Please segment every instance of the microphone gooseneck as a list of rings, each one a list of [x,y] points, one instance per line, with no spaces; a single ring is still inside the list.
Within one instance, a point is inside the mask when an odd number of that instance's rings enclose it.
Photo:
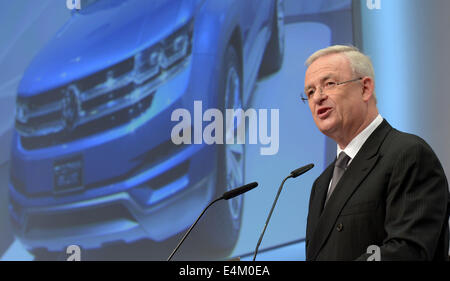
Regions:
[[[167,260],[168,261],[170,261],[174,255],[180,247],[189,234],[206,211],[210,206],[214,204],[214,203],[223,199],[221,196],[220,198],[218,198],[209,203],[208,205],[202,212],[183,237],[175,248],[170,255]]]
[[[273,203],[271,209],[267,218],[262,232],[256,246],[253,258],[253,261],[255,261],[258,250],[261,243],[267,227],[275,207],[284,184],[287,179],[291,178],[295,178],[303,174],[308,171],[315,166],[312,163],[297,169],[291,172],[290,175],[285,178],[284,179],[281,184],[278,190],[277,194]]]
[[[276,196],[270,211],[265,223],[264,227],[256,246],[253,258],[253,261],[255,261],[258,250],[261,243],[267,227],[277,201],[281,192],[282,188],[284,184],[287,179],[292,177],[292,175],[290,175],[284,179],[281,184],[279,188]]]
[[[217,198],[208,204],[207,206],[198,217],[185,234],[170,255],[166,261],[170,261],[187,237],[192,230],[203,215],[209,207],[218,201],[223,200],[223,199],[228,200],[249,191],[254,188],[258,186],[258,182],[254,182],[247,184],[224,193],[221,197]]]

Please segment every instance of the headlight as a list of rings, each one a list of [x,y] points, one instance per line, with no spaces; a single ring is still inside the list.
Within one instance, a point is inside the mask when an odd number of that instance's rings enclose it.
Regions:
[[[138,80],[137,78],[139,84],[158,75],[162,71],[166,70],[181,62],[185,58],[190,55],[191,50],[192,38],[193,22],[189,21],[188,23],[164,39],[139,53],[135,57],[135,69],[137,70]]]
[[[140,84],[149,79],[156,76],[160,71],[160,63],[162,55],[162,48],[160,44],[151,47],[139,53],[135,57],[135,63],[136,75],[137,75],[136,79],[138,84]]]
[[[165,40],[164,56],[162,58],[162,67],[169,68],[173,64],[179,60],[183,58],[188,54],[190,47],[190,42],[191,37],[187,28],[185,28],[171,36]]]
[[[16,102],[16,118],[19,122],[24,123],[26,123],[28,119],[28,113],[27,115],[28,109],[27,105],[19,102]]]

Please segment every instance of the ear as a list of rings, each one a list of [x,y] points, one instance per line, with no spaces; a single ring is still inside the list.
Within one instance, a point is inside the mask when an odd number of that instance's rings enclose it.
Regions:
[[[366,76],[362,78],[361,82],[363,87],[362,96],[362,97],[365,102],[369,101],[373,96],[374,90],[374,80],[370,77]]]

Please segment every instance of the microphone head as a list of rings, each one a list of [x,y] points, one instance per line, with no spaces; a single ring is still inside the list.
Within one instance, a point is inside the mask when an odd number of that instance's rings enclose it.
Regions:
[[[258,186],[258,184],[257,182],[253,182],[248,184],[247,184],[237,188],[231,190],[226,192],[222,195],[222,199],[224,199],[228,200],[246,192],[247,192],[254,188]]]
[[[298,177],[299,176],[308,171],[314,167],[314,164],[312,163],[310,164],[309,164],[305,166],[299,168],[291,172],[291,177],[294,178]]]

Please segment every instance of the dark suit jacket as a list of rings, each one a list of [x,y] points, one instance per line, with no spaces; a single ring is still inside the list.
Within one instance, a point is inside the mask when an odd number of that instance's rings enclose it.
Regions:
[[[310,198],[306,235],[306,260],[368,260],[367,248],[371,245],[380,246],[381,260],[442,260],[448,258],[449,236],[448,221],[450,201],[447,181],[440,162],[428,144],[417,136],[401,132],[392,128],[385,119],[370,136],[350,164],[335,189],[325,207],[323,208],[326,195],[333,172],[334,162],[317,178],[313,185]]]

